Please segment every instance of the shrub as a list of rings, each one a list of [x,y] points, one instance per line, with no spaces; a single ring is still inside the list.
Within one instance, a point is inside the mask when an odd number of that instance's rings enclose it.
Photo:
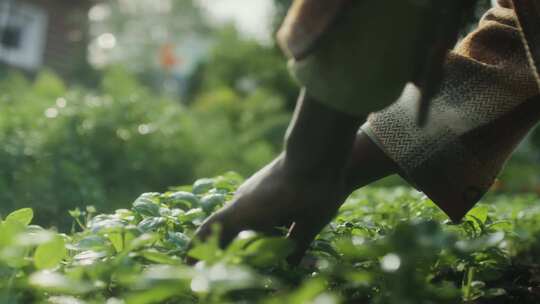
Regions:
[[[100,89],[94,90],[74,87],[68,89],[61,80],[52,73],[44,72],[31,82],[18,75],[13,75],[0,82],[0,165],[0,213],[25,205],[36,209],[36,222],[45,225],[54,224],[66,229],[68,223],[60,215],[77,206],[94,204],[101,210],[112,210],[120,207],[142,191],[165,190],[168,185],[185,183],[199,174],[212,175],[234,168],[247,175],[270,159],[279,149],[281,135],[289,118],[280,107],[280,102],[268,93],[257,91],[244,97],[218,90],[202,97],[193,105],[194,109],[184,107],[178,102],[159,96],[140,85],[132,76],[120,69],[113,68],[104,75]]]

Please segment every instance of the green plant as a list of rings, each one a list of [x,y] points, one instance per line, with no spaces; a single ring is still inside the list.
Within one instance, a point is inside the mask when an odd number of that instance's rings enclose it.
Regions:
[[[129,209],[119,209],[112,213],[98,214],[93,207],[69,211],[76,223],[71,233],[63,234],[31,225],[32,209],[20,209],[3,218],[0,228],[0,303],[11,303],[299,303],[538,303],[538,263],[540,223],[540,208],[535,196],[493,196],[476,208],[459,224],[450,224],[435,206],[418,193],[407,188],[384,189],[380,188],[364,189],[353,194],[330,225],[319,235],[301,265],[293,268],[286,264],[284,259],[294,245],[285,239],[277,237],[266,237],[250,231],[241,232],[228,248],[219,248],[215,237],[204,243],[195,241],[193,247],[188,247],[195,230],[208,215],[227,202],[243,179],[236,174],[230,173],[210,179],[200,179],[192,185],[172,188],[164,193],[145,193],[138,197]],[[200,261],[192,267],[183,263],[187,255]]]
[[[64,230],[69,227],[69,221],[59,215],[70,209],[92,205],[103,211],[112,211],[140,192],[166,189],[168,185],[185,183],[200,175],[212,175],[233,169],[248,175],[277,154],[289,116],[282,108],[282,101],[267,91],[257,90],[245,96],[241,96],[226,88],[209,91],[189,107],[158,95],[143,86],[130,74],[120,68],[111,68],[104,74],[100,87],[94,90],[75,87],[68,88],[58,77],[49,72],[41,72],[34,82],[14,73],[0,82],[0,167],[0,214],[26,205],[36,210],[36,222],[45,225],[53,224]]]

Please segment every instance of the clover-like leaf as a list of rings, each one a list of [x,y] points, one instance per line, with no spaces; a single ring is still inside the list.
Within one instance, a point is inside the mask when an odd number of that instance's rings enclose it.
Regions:
[[[14,211],[7,216],[5,220],[8,221],[16,221],[24,225],[29,225],[31,222],[34,216],[33,211],[31,208],[25,208]]]
[[[57,235],[48,242],[42,244],[37,247],[34,256],[34,263],[37,269],[48,269],[55,268],[66,257],[67,251],[65,244],[64,238],[59,235]]]

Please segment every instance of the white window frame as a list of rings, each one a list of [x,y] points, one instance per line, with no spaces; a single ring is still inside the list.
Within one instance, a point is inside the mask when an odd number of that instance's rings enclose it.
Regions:
[[[0,61],[12,66],[32,71],[40,68],[43,62],[46,42],[48,18],[47,13],[44,9],[34,5],[19,2],[12,0],[4,0],[0,2],[0,34],[7,27],[17,27],[21,32],[21,39],[19,48],[7,48],[0,44]]]

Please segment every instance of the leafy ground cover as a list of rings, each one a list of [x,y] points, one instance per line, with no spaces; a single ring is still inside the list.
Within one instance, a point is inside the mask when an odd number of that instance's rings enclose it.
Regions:
[[[197,180],[192,186],[176,187],[165,193],[144,193],[127,209],[120,209],[110,214],[98,214],[93,207],[69,211],[74,220],[71,234],[63,234],[32,225],[32,209],[19,209],[4,217],[0,225],[0,303],[7,303],[232,303],[444,303],[537,303],[540,299],[540,269],[538,257],[540,250],[540,206],[537,195],[491,196],[473,210],[461,224],[452,224],[427,198],[408,188],[369,188],[356,192],[343,207],[337,217],[319,236],[300,266],[292,268],[283,261],[293,245],[283,238],[268,238],[249,231],[242,232],[227,249],[218,249],[216,239],[188,248],[193,232],[209,214],[228,200],[242,179],[233,173],[214,178]],[[184,261],[187,254],[202,261],[189,267]]]

